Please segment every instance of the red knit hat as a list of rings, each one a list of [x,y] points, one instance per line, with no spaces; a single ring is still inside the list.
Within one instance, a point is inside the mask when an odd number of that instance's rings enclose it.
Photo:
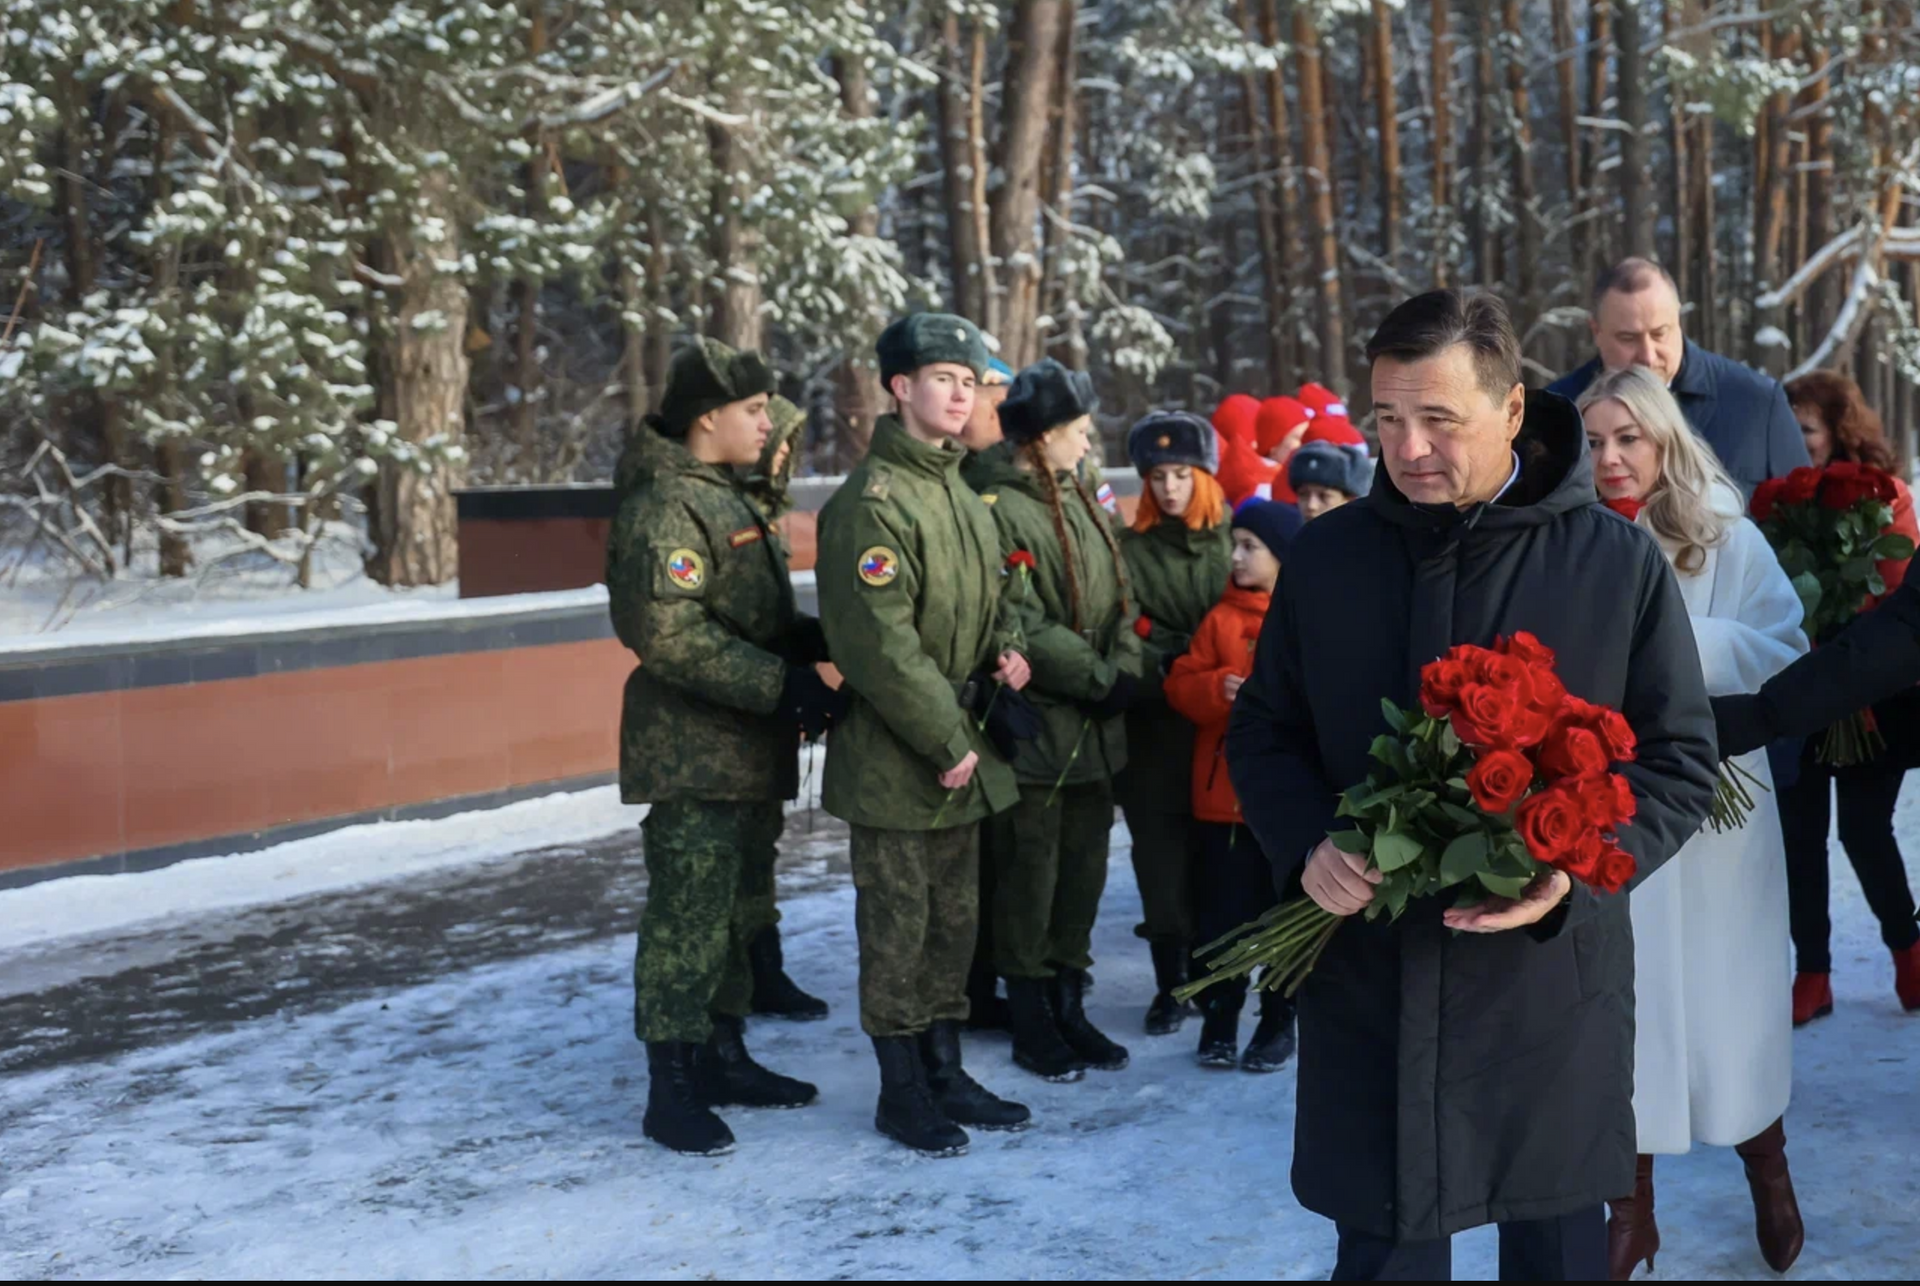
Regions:
[[[1352,424],[1345,405],[1332,391],[1320,385],[1310,383],[1301,387],[1299,399],[1315,412],[1315,417],[1302,442],[1327,441],[1336,445],[1366,447],[1366,440]]]
[[[1251,446],[1254,441],[1260,406],[1259,401],[1250,395],[1241,393],[1228,396],[1216,408],[1211,418],[1212,426],[1229,442],[1243,443]]]
[[[1313,415],[1307,406],[1292,397],[1274,396],[1261,402],[1256,425],[1256,447],[1261,456],[1269,456],[1294,429],[1313,420]]]
[[[1316,418],[1331,415],[1344,418],[1348,416],[1348,410],[1343,400],[1331,390],[1320,384],[1310,382],[1302,385],[1298,391],[1298,400],[1314,413]]]
[[[1223,448],[1218,479],[1230,503],[1236,505],[1249,497],[1280,498],[1278,488],[1286,486],[1285,475],[1277,466],[1257,453],[1250,444],[1228,440],[1223,433]]]

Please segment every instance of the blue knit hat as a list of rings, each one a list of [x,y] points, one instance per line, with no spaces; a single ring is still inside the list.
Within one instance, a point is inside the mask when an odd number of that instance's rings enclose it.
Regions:
[[[1283,559],[1291,541],[1304,525],[1304,519],[1295,504],[1251,498],[1242,502],[1233,513],[1232,529],[1245,529],[1255,536],[1278,558]]]

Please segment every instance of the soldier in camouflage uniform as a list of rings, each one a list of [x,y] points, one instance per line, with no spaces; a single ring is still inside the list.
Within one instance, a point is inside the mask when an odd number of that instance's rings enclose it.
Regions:
[[[993,523],[984,505],[958,477],[964,453],[954,440],[966,424],[987,352],[976,328],[958,317],[921,313],[891,325],[877,344],[881,377],[901,412],[878,420],[868,454],[820,514],[816,572],[823,624],[853,702],[829,744],[822,800],[828,812],[849,822],[859,944],[861,1023],[874,1042],[882,1083],[875,1125],[883,1133],[929,1155],[955,1155],[968,1146],[964,1125],[1009,1129],[1026,1125],[1027,1108],[998,1099],[972,1080],[961,1065],[960,1028],[968,1013],[965,983],[977,929],[977,834],[981,821],[1017,798],[1012,773],[993,741],[1007,712],[1020,708],[1027,663],[1012,650],[1000,606],[1004,584]],[[997,682],[1010,688],[987,704]]]
[[[823,731],[842,703],[811,667],[788,659],[806,633],[776,541],[727,466],[753,463],[770,429],[765,409],[774,378],[760,357],[702,339],[675,356],[662,404],[622,463],[619,475],[626,487],[609,539],[608,579],[613,627],[642,660],[626,683],[621,730],[621,797],[652,806],[643,826],[649,881],[635,964],[635,1032],[647,1047],[651,1083],[643,1131],[674,1151],[710,1155],[732,1147],[732,1133],[711,1108],[726,1105],[797,1107],[814,1101],[816,1087],[769,1072],[750,1058],[741,1039],[751,991],[746,939],[735,916],[743,855],[770,847],[797,786],[796,746],[801,729]]]
[[[769,842],[742,856],[743,883],[734,910],[747,939],[752,981],[751,1012],[758,1015],[808,1021],[825,1019],[831,1010],[826,1002],[800,989],[785,972],[776,898],[775,866],[780,829],[775,830]],[[746,493],[765,521],[769,540],[778,551],[783,567],[792,554],[776,523],[792,508],[790,485],[805,417],[801,408],[782,396],[771,397],[767,412],[772,429],[756,463],[741,472]],[[826,656],[814,618],[802,618],[803,629],[797,646],[787,659],[801,665]]]
[[[1123,560],[1106,510],[1076,472],[1085,452],[1095,401],[1086,376],[1044,359],[1017,375],[999,414],[1013,457],[1000,461],[980,496],[992,509],[1004,554],[1025,551],[1035,559],[1031,599],[1022,610],[1022,633],[1033,665],[1032,697],[1044,720],[1043,734],[1020,750],[1013,766],[1020,785],[1020,803],[996,820],[994,942],[998,971],[1006,978],[1016,1064],[1049,1080],[1078,1079],[1087,1067],[1124,1068],[1129,1054],[1090,1023],[1083,1006],[1091,965],[1090,940],[1104,888],[1114,808],[1113,778],[1126,764],[1125,714],[1139,690],[1142,656]]]
[[[1144,484],[1135,524],[1121,533],[1121,548],[1141,615],[1136,628],[1146,651],[1141,697],[1127,714],[1128,766],[1118,784],[1132,841],[1131,854],[1145,921],[1135,931],[1149,942],[1157,990],[1146,1016],[1145,1031],[1157,1035],[1177,1031],[1191,1010],[1172,995],[1187,979],[1194,932],[1196,879],[1202,859],[1201,834],[1192,813],[1190,783],[1195,726],[1166,703],[1161,687],[1172,660],[1186,652],[1203,619],[1224,594],[1231,571],[1231,517],[1215,475],[1219,460],[1217,437],[1209,422],[1185,411],[1159,411],[1140,419],[1129,433],[1128,453]]]

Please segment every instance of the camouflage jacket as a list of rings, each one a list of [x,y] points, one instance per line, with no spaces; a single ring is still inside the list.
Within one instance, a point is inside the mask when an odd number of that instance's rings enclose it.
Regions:
[[[1160,693],[1164,665],[1187,650],[1202,620],[1225,592],[1231,572],[1231,528],[1227,521],[1197,532],[1178,519],[1164,519],[1143,533],[1129,529],[1120,532],[1121,547],[1140,614],[1150,625],[1144,637],[1143,696],[1126,717],[1129,764],[1121,788],[1129,807],[1185,814],[1191,810],[1190,777],[1195,730],[1192,724],[1168,705]]]
[[[700,463],[679,444],[644,426],[623,456],[616,477],[625,490],[610,534],[607,577],[613,625],[619,637],[642,660],[626,682],[621,727],[620,776],[624,802],[643,803],[679,798],[722,800],[792,799],[797,792],[797,731],[791,719],[775,716],[795,638],[802,629],[783,553],[766,523],[725,468]]]
[[[975,477],[998,530],[1002,557],[1024,549],[1035,558],[1031,589],[1018,614],[1022,650],[1033,666],[1033,680],[1025,693],[1041,711],[1046,725],[1041,737],[1023,746],[1013,767],[1023,783],[1083,782],[1112,777],[1126,765],[1125,720],[1119,716],[1082,731],[1085,720],[1078,703],[1093,701],[1108,692],[1122,670],[1139,677],[1143,667],[1140,641],[1132,629],[1136,613],[1127,602],[1128,586],[1124,565],[1111,554],[1102,529],[1111,530],[1105,510],[1080,502],[1069,474],[1058,475],[1069,542],[1063,550],[1040,478],[1016,466],[1011,456],[984,452]],[[1066,560],[1071,560],[1081,595],[1080,629],[1074,627]]]
[[[993,521],[983,503],[958,477],[963,451],[919,443],[891,416],[878,421],[868,455],[824,507],[819,520],[816,571],[821,617],[830,651],[854,696],[849,716],[830,733],[823,787],[824,808],[850,823],[887,829],[923,830],[972,822],[1012,806],[1018,798],[1012,772],[962,709],[959,692],[971,674],[993,670],[1010,637],[1001,603],[1004,584]],[[936,778],[971,751],[981,757],[971,783],[950,801]]]

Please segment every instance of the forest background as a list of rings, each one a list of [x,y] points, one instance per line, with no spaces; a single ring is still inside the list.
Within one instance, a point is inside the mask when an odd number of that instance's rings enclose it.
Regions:
[[[191,574],[209,544],[309,576],[315,543],[346,525],[375,580],[404,587],[455,577],[453,487],[605,480],[622,442],[656,402],[673,344],[696,332],[766,350],[808,415],[804,468],[834,474],[859,458],[885,402],[870,364],[873,337],[900,310],[945,307],[980,321],[1016,368],[1046,353],[1094,374],[1109,436],[1152,405],[1209,409],[1226,391],[1283,392],[1310,378],[1354,392],[1367,333],[1397,299],[1439,283],[1494,288],[1514,306],[1533,383],[1585,360],[1587,287],[1602,265],[1628,252],[1656,256],[1680,280],[1690,338],[1778,374],[1828,365],[1855,373],[1911,455],[1920,367],[1920,34],[1913,4],[1881,0],[1435,0],[910,1],[883,7],[828,0],[522,0],[397,3],[392,0],[0,0],[0,557],[55,559],[78,577]]]

